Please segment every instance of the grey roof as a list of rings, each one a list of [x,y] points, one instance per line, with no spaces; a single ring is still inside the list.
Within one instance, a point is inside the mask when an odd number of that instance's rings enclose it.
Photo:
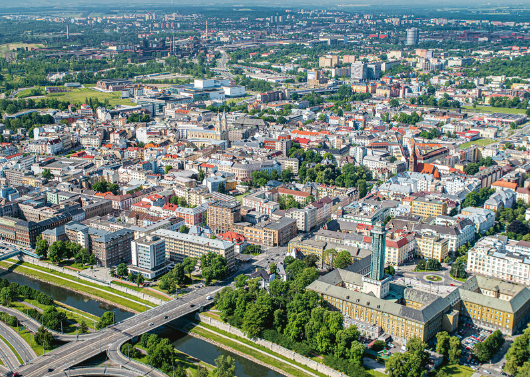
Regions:
[[[117,238],[120,238],[127,235],[134,235],[134,231],[130,229],[121,229],[111,233],[107,232],[104,233],[107,233],[99,237],[94,241],[99,242],[107,243],[112,241]]]

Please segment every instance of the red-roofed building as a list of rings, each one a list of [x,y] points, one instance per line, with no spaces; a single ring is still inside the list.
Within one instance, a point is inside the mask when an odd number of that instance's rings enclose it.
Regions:
[[[165,203],[165,198],[158,194],[152,194],[154,195],[150,195],[142,199],[142,202],[148,203],[150,206],[163,207]]]
[[[241,253],[246,249],[247,245],[246,238],[242,235],[235,232],[229,231],[224,233],[218,234],[218,238],[235,244],[234,249],[235,252]]]
[[[145,201],[140,201],[140,202],[133,204],[132,203],[131,209],[137,211],[141,212],[146,213],[150,210],[151,206],[152,205]]]

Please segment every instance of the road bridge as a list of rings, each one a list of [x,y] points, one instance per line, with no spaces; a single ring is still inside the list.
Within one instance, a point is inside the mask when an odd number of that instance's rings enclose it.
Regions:
[[[230,285],[228,280],[190,293],[117,323],[95,333],[81,335],[77,337],[73,335],[69,335],[71,342],[33,360],[15,370],[20,376],[29,377],[41,377],[48,374],[49,369],[59,372],[67,370],[94,356],[106,351],[109,358],[126,368],[132,369],[152,377],[160,377],[164,374],[145,365],[129,360],[121,354],[120,349],[122,344],[149,331],[168,323],[176,319],[199,310],[201,306],[207,305],[210,301],[207,296],[212,297],[225,286]],[[30,325],[31,321],[26,317],[26,325]]]

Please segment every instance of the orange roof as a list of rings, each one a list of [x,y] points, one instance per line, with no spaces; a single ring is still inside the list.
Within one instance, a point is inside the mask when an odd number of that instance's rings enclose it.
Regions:
[[[296,135],[311,136],[318,136],[319,134],[318,132],[304,131],[297,130],[293,130],[291,133]]]
[[[494,186],[502,187],[515,190],[517,187],[517,183],[508,182],[506,181],[498,180],[491,185]]]

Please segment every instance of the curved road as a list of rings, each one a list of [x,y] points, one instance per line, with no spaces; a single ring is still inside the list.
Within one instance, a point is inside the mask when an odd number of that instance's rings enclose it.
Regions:
[[[65,371],[55,373],[47,374],[48,377],[58,377],[81,376],[93,375],[97,376],[134,377],[138,376],[138,372],[121,369],[117,368],[95,367],[89,368],[76,368]]]
[[[151,377],[159,377],[163,374],[142,364],[130,361],[119,354],[120,345],[132,338],[142,334],[167,323],[177,318],[197,310],[200,304],[204,305],[210,303],[206,296],[212,296],[218,291],[230,283],[225,281],[224,283],[203,288],[197,291],[189,293],[181,298],[167,302],[159,306],[129,318],[97,333],[87,335],[80,337],[80,341],[73,341],[34,360],[16,370],[21,376],[38,377],[46,375],[48,368],[52,368],[56,371],[62,371],[107,350],[110,358],[119,363],[123,363]]]
[[[0,333],[11,345],[20,356],[24,363],[26,363],[38,357],[36,354],[27,342],[15,331],[10,327],[4,323],[0,321]]]
[[[13,370],[20,366],[20,364],[16,356],[6,343],[0,340],[0,357],[1,359],[5,365],[7,370]]]

